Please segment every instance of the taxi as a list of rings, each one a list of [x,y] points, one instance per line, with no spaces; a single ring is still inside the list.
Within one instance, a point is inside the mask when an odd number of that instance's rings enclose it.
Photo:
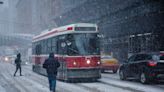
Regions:
[[[114,72],[112,73],[117,73],[118,67],[119,69],[119,64],[118,60],[109,55],[102,55],[101,58],[101,72],[105,72],[105,70],[111,70]]]

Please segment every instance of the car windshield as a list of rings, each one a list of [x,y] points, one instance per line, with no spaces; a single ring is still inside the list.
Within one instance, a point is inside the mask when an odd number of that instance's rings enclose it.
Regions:
[[[153,55],[152,58],[154,61],[159,61],[160,57],[159,55]]]
[[[101,56],[101,59],[112,59],[112,56]]]
[[[156,61],[163,60],[164,60],[164,55],[154,55],[153,54],[152,59]]]

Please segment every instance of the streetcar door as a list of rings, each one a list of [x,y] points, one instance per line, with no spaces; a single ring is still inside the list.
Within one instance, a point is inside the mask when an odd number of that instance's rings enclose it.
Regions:
[[[59,74],[63,77],[62,78],[66,79],[67,73],[66,60],[67,50],[66,41],[65,43],[66,37],[65,35],[62,35],[58,37],[57,44],[57,52],[59,55],[59,60],[61,65],[60,70],[61,73]]]

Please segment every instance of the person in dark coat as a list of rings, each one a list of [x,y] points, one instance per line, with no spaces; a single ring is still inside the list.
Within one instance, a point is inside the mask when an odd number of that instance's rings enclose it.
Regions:
[[[18,70],[19,68],[20,72],[20,76],[22,76],[22,75],[21,71],[22,73],[21,68],[21,62],[22,62],[21,58],[21,54],[19,54],[21,53],[17,54],[17,58],[15,60],[16,68],[16,70],[14,74],[15,77]]]
[[[54,53],[50,53],[49,56],[49,58],[45,60],[44,65],[43,63],[43,68],[45,68],[46,69],[49,82],[49,87],[51,92],[55,92],[56,86],[56,82],[57,70],[60,66],[60,64],[56,58],[54,58]]]

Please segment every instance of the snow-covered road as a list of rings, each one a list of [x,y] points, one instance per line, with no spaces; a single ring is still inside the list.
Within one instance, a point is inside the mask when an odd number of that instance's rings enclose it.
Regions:
[[[98,82],[86,83],[66,83],[61,81],[57,81],[57,92],[164,92],[164,84],[143,85],[137,82],[125,81],[120,81],[118,77],[118,74],[103,73],[102,76],[102,77]],[[15,66],[11,64],[2,62],[0,62],[0,92],[49,92],[48,86],[48,82],[47,77],[32,72],[31,67],[30,65],[22,66],[22,71],[24,76],[18,76],[19,72],[18,72],[16,77],[13,77],[13,74],[15,70]]]

